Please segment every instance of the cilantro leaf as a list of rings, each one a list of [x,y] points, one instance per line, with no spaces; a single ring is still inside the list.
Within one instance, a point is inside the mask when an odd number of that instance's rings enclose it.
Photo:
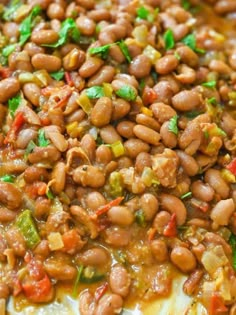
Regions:
[[[213,80],[211,81],[210,81],[202,83],[202,86],[210,88],[215,88],[216,86],[216,82],[217,81]]]
[[[144,227],[146,226],[146,222],[144,213],[142,209],[141,209],[135,212],[135,220],[139,226]]]
[[[198,53],[205,53],[205,50],[203,49],[197,48],[196,42],[196,38],[194,34],[189,34],[183,38],[182,41],[183,43],[194,51]]]
[[[14,182],[14,176],[12,175],[5,175],[0,177],[0,181],[12,183]]]
[[[178,116],[176,115],[172,117],[169,122],[168,130],[176,135],[178,134],[178,124],[177,126]]]
[[[51,200],[54,199],[54,196],[50,189],[48,189],[46,193],[47,198]]]
[[[16,46],[16,44],[12,44],[5,46],[2,50],[2,56],[6,58],[15,50]]]
[[[233,262],[233,266],[236,271],[236,236],[233,234],[232,233],[229,239],[229,243],[232,249]]]
[[[186,10],[189,10],[191,6],[190,2],[187,0],[182,0],[181,3],[182,7]]]
[[[50,73],[50,76],[57,81],[59,81],[63,78],[65,73],[63,69],[59,70],[60,71]]]
[[[207,103],[215,105],[216,103],[217,105],[217,101],[215,97],[212,97],[207,99]]]
[[[103,59],[106,59],[108,57],[110,46],[111,48],[111,44],[109,44],[102,46],[98,47],[90,48],[88,52],[91,54],[89,55],[97,55]]]
[[[85,92],[88,97],[88,98],[93,99],[99,98],[105,96],[105,95],[103,87],[99,86],[93,86],[93,87],[86,89],[86,91]]]
[[[117,43],[126,59],[129,63],[132,61],[128,48],[128,47],[124,41],[122,41],[124,40],[120,41]]]
[[[59,32],[59,39],[56,43],[52,44],[44,44],[43,46],[49,47],[56,48],[60,46],[65,44],[67,41],[69,36],[74,42],[78,43],[80,39],[80,33],[75,22],[72,18],[66,18],[68,19],[64,20],[61,26],[61,28]]]
[[[35,6],[29,15],[24,19],[20,25],[19,29],[20,33],[20,37],[19,42],[21,46],[29,39],[31,35],[31,31],[33,26],[34,20],[41,12],[41,8],[38,4],[37,6]]]
[[[41,147],[47,147],[50,143],[50,141],[49,140],[45,138],[45,131],[42,129],[41,128],[38,132],[38,145]]]
[[[20,104],[22,99],[21,100],[21,96],[19,93],[18,95],[8,100],[8,105],[10,113],[11,116],[14,117],[14,114],[17,109],[18,108]]]
[[[147,20],[150,13],[149,10],[142,6],[143,7],[139,7],[136,11],[137,15],[140,19]]]
[[[172,30],[170,29],[169,29],[164,33],[163,37],[165,44],[165,49],[167,50],[172,49],[175,45],[174,35]]]
[[[137,95],[135,90],[131,87],[127,85],[125,85],[120,88],[120,89],[116,91],[116,94],[120,97],[128,101],[134,101],[136,99]]]

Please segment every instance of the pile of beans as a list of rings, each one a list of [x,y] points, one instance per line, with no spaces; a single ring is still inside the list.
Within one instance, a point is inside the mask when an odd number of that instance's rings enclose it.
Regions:
[[[123,308],[132,307],[138,303],[145,314],[145,305],[159,298],[171,295],[173,280],[180,274],[187,276],[183,286],[185,294],[192,296],[205,307],[207,314],[236,314],[236,123],[236,1],[232,0],[165,0],[130,1],[126,0],[25,0],[5,1],[0,3],[0,273],[0,313],[4,315],[10,297],[14,296],[17,309],[33,303],[52,303],[61,289],[79,302],[78,315],[107,315],[120,314]]]

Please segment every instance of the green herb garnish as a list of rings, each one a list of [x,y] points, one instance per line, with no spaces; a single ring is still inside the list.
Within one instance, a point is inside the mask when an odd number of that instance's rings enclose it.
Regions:
[[[196,38],[194,34],[190,34],[188,35],[182,39],[182,41],[183,43],[194,51],[198,53],[205,53],[205,50],[203,49],[197,48],[196,43]]]
[[[12,183],[14,182],[14,176],[12,175],[5,175],[0,177],[0,181]]]
[[[9,110],[11,117],[14,117],[15,112],[18,108],[20,104],[22,99],[20,94],[18,94],[18,95],[8,100],[8,104]]]
[[[2,50],[2,56],[6,58],[15,50],[16,46],[16,44],[12,44],[5,46]]]
[[[46,193],[47,198],[51,200],[55,199],[54,198],[54,196],[50,189],[48,189]]]
[[[132,61],[128,48],[128,47],[124,41],[122,41],[124,40],[120,41],[117,43],[126,59],[129,63]]]
[[[212,98],[207,99],[207,102],[210,104],[216,105],[217,103],[217,101],[215,97],[210,97]]]
[[[99,98],[105,96],[105,95],[103,87],[99,86],[93,86],[93,87],[86,89],[85,92],[88,97],[88,98],[93,99]]]
[[[120,97],[128,101],[134,101],[136,99],[137,95],[135,90],[131,87],[127,85],[125,85],[120,88],[120,89],[116,91],[116,94]]]
[[[192,196],[192,192],[188,192],[184,194],[180,197],[182,200],[188,198]]]
[[[236,236],[233,234],[232,233],[229,239],[229,243],[232,249],[232,250],[233,266],[236,271]]]
[[[163,37],[165,44],[165,49],[167,50],[172,49],[175,45],[174,35],[172,30],[170,29],[169,29],[164,33]]]
[[[216,81],[214,80],[206,82],[205,82],[201,84],[202,86],[210,88],[215,88],[216,86]]]
[[[32,139],[28,144],[25,150],[24,157],[25,161],[26,160],[28,156],[32,151],[33,153],[34,147],[35,149],[36,145]]]
[[[141,209],[135,212],[135,219],[138,225],[142,227],[145,227],[146,226],[146,222],[143,210]]]
[[[38,6],[35,6],[29,15],[29,16],[24,19],[20,25],[19,29],[20,33],[20,37],[19,42],[21,46],[29,39],[31,35],[31,31],[34,24],[34,20],[38,14],[39,15],[41,12],[41,7],[37,5]]]
[[[75,22],[72,18],[67,18],[62,24],[59,33],[59,39],[56,43],[52,44],[46,44],[42,46],[45,46],[55,48],[60,47],[58,46],[64,45],[67,41],[69,37],[75,42],[78,43],[80,39],[80,33]]]
[[[137,15],[140,19],[147,20],[148,20],[148,17],[150,13],[149,10],[142,6],[143,7],[139,7],[136,11]]]
[[[109,54],[109,50],[112,44],[108,44],[103,46],[91,48],[87,51],[91,54],[89,55],[97,55],[103,59],[106,59],[107,58]]]
[[[50,73],[50,76],[57,81],[59,81],[63,78],[65,73],[64,70],[60,69],[62,70],[58,70],[60,71]]]
[[[181,3],[182,7],[186,10],[189,10],[191,6],[190,2],[187,0],[182,0]]]
[[[172,117],[169,122],[168,130],[176,135],[178,135],[178,126],[177,124],[178,120],[178,116],[176,115]]]
[[[38,145],[41,147],[47,147],[50,143],[50,141],[49,140],[45,138],[45,131],[42,129],[41,128],[38,132]]]
[[[9,6],[4,8],[4,10],[2,18],[6,21],[10,21],[12,18],[14,14],[17,10],[22,4],[20,0],[14,0],[12,1],[11,1]]]
[[[77,267],[77,274],[74,284],[73,289],[72,296],[75,298],[78,292],[78,288],[80,281],[80,280],[84,267],[82,264],[81,266]]]

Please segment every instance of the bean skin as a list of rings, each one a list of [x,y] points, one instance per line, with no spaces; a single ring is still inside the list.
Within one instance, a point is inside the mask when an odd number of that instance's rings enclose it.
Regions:
[[[142,173],[145,167],[150,167],[150,169],[152,165],[151,156],[149,153],[145,152],[140,152],[137,156],[135,162],[135,170],[140,174]]]
[[[125,297],[128,295],[130,286],[131,284],[131,278],[125,267],[121,265],[117,264],[111,268],[111,271],[109,277],[109,282],[112,292],[119,295],[123,297]]]
[[[34,83],[25,83],[23,87],[23,92],[25,96],[33,105],[38,106],[39,106],[39,100],[41,93],[41,91],[38,85]]]
[[[22,200],[21,192],[13,184],[0,181],[0,202],[6,206],[8,208],[13,210],[18,208],[21,206]]]
[[[73,175],[73,179],[76,183],[80,184],[84,187],[87,187],[98,188],[103,186],[105,182],[105,177],[102,171],[97,167],[88,165],[83,165],[85,166],[80,166],[74,170]]]
[[[101,315],[101,314],[105,315],[109,315],[118,314],[120,313],[122,309],[123,301],[120,295],[114,294],[107,294],[109,295],[105,295],[99,300],[98,305],[95,311],[94,315]]]
[[[95,248],[91,248],[82,253],[79,257],[80,262],[84,265],[87,266],[105,266],[109,260],[109,257],[107,251],[102,248],[98,247],[93,247]]]
[[[175,247],[172,251],[170,256],[172,263],[176,266],[183,272],[187,273],[193,271],[196,267],[196,260],[194,256],[190,250],[184,247]]]
[[[74,48],[65,55],[63,59],[63,66],[66,71],[71,71],[76,70],[84,63],[85,59],[85,54],[83,51],[76,48]]]
[[[94,86],[98,86],[103,84],[104,83],[110,83],[113,79],[115,75],[115,68],[111,66],[107,65],[105,65],[95,74],[90,78],[89,79],[88,83],[88,87]]]
[[[176,110],[183,111],[190,111],[194,109],[200,108],[202,104],[202,100],[200,94],[194,91],[184,90],[177,94],[172,98],[172,102],[173,106]]]
[[[32,57],[31,61],[34,68],[39,70],[44,69],[48,71],[49,72],[54,72],[58,71],[61,67],[62,64],[61,59],[55,56],[44,54],[38,53],[40,54],[36,54]]]
[[[163,123],[160,130],[160,136],[165,147],[172,148],[176,147],[177,143],[177,137],[174,133],[169,130],[169,121],[167,121]]]
[[[39,30],[41,31],[36,31],[32,33],[31,37],[31,41],[37,45],[49,44],[53,44],[53,43],[57,42],[57,41],[59,37],[57,33],[53,30]]]
[[[0,282],[0,299],[7,299],[10,294],[10,291],[8,285],[4,283]]]
[[[219,170],[214,169],[210,168],[212,169],[208,169],[205,174],[205,182],[207,182],[215,191],[215,192],[221,196],[221,198],[225,199],[229,196],[229,192],[230,190],[228,185],[225,181],[221,176],[221,174]]]
[[[19,81],[15,78],[8,78],[0,81],[0,103],[5,103],[8,99],[13,97],[20,89],[20,85]]]
[[[142,210],[144,214],[145,220],[150,221],[151,221],[157,212],[159,207],[159,203],[157,198],[152,194],[148,193],[144,193],[140,199],[140,205]]]
[[[88,193],[86,199],[86,203],[87,207],[91,209],[92,211],[96,211],[99,207],[104,205],[106,204],[106,200],[101,193],[100,193],[96,191]]]
[[[118,98],[114,99],[116,100],[112,100],[113,109],[112,116],[112,120],[118,120],[122,118],[128,114],[130,110],[130,106],[129,102],[126,101],[122,99]]]
[[[232,198],[228,199],[219,201],[214,207],[211,212],[210,218],[214,221],[214,223],[218,225],[228,225],[229,221],[229,220],[231,216],[235,210],[235,206]]]
[[[187,212],[186,208],[182,201],[178,198],[172,195],[168,194],[161,194],[160,199],[161,207],[165,210],[169,211],[171,213],[176,213],[176,217],[177,223],[178,225],[182,225],[184,224],[186,220]]]
[[[136,124],[132,122],[127,120],[127,121],[125,120],[123,121],[122,121],[118,124],[116,128],[118,132],[122,137],[130,139],[129,138],[135,137],[134,136],[133,129],[135,125]]]
[[[181,46],[176,49],[176,53],[180,56],[181,60],[184,64],[186,64],[191,67],[196,68],[198,66],[199,60],[198,56],[192,49],[187,46]]]
[[[131,62],[128,70],[130,74],[135,76],[137,78],[143,78],[149,75],[151,68],[151,63],[150,59],[146,56],[142,54],[140,55],[139,55],[134,58],[133,58],[132,62]]]
[[[101,97],[96,103],[91,112],[90,119],[93,125],[97,127],[102,127],[109,124],[111,119],[112,111],[112,103],[109,97]]]
[[[134,217],[130,210],[125,206],[113,206],[108,212],[108,217],[110,221],[114,224],[120,225],[123,226],[128,226],[132,224],[134,220]]]
[[[58,162],[54,167],[52,173],[52,180],[54,180],[51,187],[52,187],[54,193],[59,194],[64,190],[66,178],[66,167],[65,163],[62,162]]]
[[[124,143],[124,145],[126,152],[127,155],[132,158],[136,158],[137,155],[142,152],[148,152],[150,148],[150,146],[145,142],[139,139],[132,138],[128,140]]]
[[[197,174],[199,170],[199,166],[195,159],[190,155],[189,155],[183,151],[177,150],[176,152],[178,156],[180,159],[180,163],[183,168],[185,172],[188,176],[193,176]]]
[[[158,73],[164,75],[169,73],[173,71],[177,68],[178,64],[178,59],[173,55],[167,55],[157,60],[155,64],[155,68],[157,72]]]
[[[159,133],[145,126],[141,125],[136,125],[133,129],[133,131],[137,138],[141,139],[142,140],[147,143],[151,144],[152,145],[158,145],[160,140],[160,136]]]
[[[76,20],[76,24],[82,34],[88,36],[92,36],[95,31],[96,27],[96,23],[91,19],[86,16],[80,15]]]
[[[121,141],[121,138],[114,127],[112,125],[108,125],[100,129],[100,135],[104,142],[108,144],[111,144],[117,141]]]
[[[112,153],[109,147],[105,146],[106,145],[102,145],[98,147],[95,154],[96,156],[96,162],[100,164],[105,164],[105,165],[109,163],[112,159]]]
[[[5,235],[9,248],[13,249],[15,255],[18,256],[22,257],[25,255],[26,251],[26,244],[24,239],[22,235],[19,230],[15,227],[14,226],[7,230],[7,231]]]
[[[168,251],[166,243],[162,240],[158,239],[152,241],[150,247],[151,247],[151,251],[156,261],[159,261],[157,262],[162,263],[168,260]]]
[[[48,8],[47,10],[47,14],[48,16],[51,20],[56,19],[62,21],[64,20],[65,16],[65,11],[63,7],[64,6],[62,6],[58,3],[51,3]]]
[[[139,114],[136,116],[136,120],[137,124],[143,125],[152,129],[159,132],[160,128],[160,126],[156,119],[147,115],[143,114]]]
[[[95,57],[89,57],[82,65],[79,70],[79,75],[83,78],[87,78],[92,76],[93,75],[100,69],[104,62],[102,59]]]
[[[159,102],[160,103],[155,103],[150,106],[152,107],[150,107],[152,111],[154,116],[161,124],[170,119],[177,114],[175,110],[170,106],[166,104]]]
[[[95,306],[95,302],[93,296],[88,290],[84,290],[80,295],[79,302],[79,314],[84,315],[94,315],[96,304]]]
[[[199,180],[195,181],[194,181],[191,186],[191,190],[193,194],[194,197],[196,198],[204,201],[207,202],[211,201],[214,197],[214,190],[210,185]]]

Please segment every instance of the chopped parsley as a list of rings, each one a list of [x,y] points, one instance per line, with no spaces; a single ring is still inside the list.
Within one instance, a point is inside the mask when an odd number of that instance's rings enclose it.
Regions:
[[[124,41],[122,41],[124,40],[120,41],[117,43],[126,59],[129,63],[132,61],[128,48],[128,47]]]
[[[8,104],[9,110],[11,117],[14,117],[15,112],[18,108],[20,104],[22,99],[21,100],[21,96],[19,93],[18,95],[8,100]]]
[[[172,49],[175,45],[174,35],[172,30],[170,29],[169,29],[164,33],[163,37],[165,45],[165,49],[167,50]]]
[[[9,6],[4,8],[4,11],[2,17],[5,21],[10,21],[12,18],[14,14],[17,10],[22,4],[20,0],[12,0],[9,5]]]
[[[45,138],[45,131],[42,129],[41,128],[38,132],[38,145],[41,147],[47,147],[50,143],[50,141],[49,140]]]
[[[215,88],[216,86],[216,82],[217,81],[213,80],[211,81],[210,81],[202,83],[202,86],[210,88]]]
[[[12,175],[5,175],[0,177],[0,181],[12,183],[14,182],[14,176]]]
[[[217,103],[217,101],[215,97],[210,97],[212,98],[207,99],[207,102],[210,104],[216,105]]]
[[[135,219],[138,225],[142,227],[145,227],[146,226],[146,222],[143,210],[141,209],[135,212]]]
[[[63,78],[65,73],[63,69],[59,70],[60,71],[50,73],[50,76],[57,81],[59,81]]]
[[[105,95],[103,87],[99,86],[93,86],[93,87],[86,89],[86,91],[85,92],[88,97],[88,98],[93,99],[99,98],[105,96]]]
[[[54,199],[54,196],[50,189],[48,189],[46,193],[47,198],[51,200]]]
[[[182,0],[181,3],[182,7],[186,10],[189,10],[191,6],[190,2],[187,0]]]
[[[35,6],[29,15],[24,19],[20,25],[19,29],[20,33],[20,37],[19,42],[21,46],[30,38],[31,34],[32,27],[34,26],[34,21],[38,14],[39,15],[41,12],[41,8],[38,4],[37,6]]]
[[[97,55],[103,59],[106,59],[108,57],[109,53],[109,51],[111,44],[109,44],[102,46],[98,47],[90,48],[88,52],[91,54],[89,55]]]
[[[131,87],[127,85],[125,85],[120,88],[120,89],[116,91],[116,94],[120,97],[128,101],[134,101],[136,99],[137,95],[135,90]]]
[[[178,126],[177,124],[178,120],[178,116],[176,115],[172,117],[169,122],[168,130],[176,135],[178,135]]]
[[[194,34],[188,34],[187,36],[182,39],[182,41],[183,43],[194,51],[198,53],[205,53],[205,50],[203,49],[198,48],[196,42],[196,38]]]
[[[141,19],[146,20],[148,20],[148,17],[150,13],[148,9],[147,9],[143,6],[141,7],[140,7],[136,10],[137,16],[138,17]]]

